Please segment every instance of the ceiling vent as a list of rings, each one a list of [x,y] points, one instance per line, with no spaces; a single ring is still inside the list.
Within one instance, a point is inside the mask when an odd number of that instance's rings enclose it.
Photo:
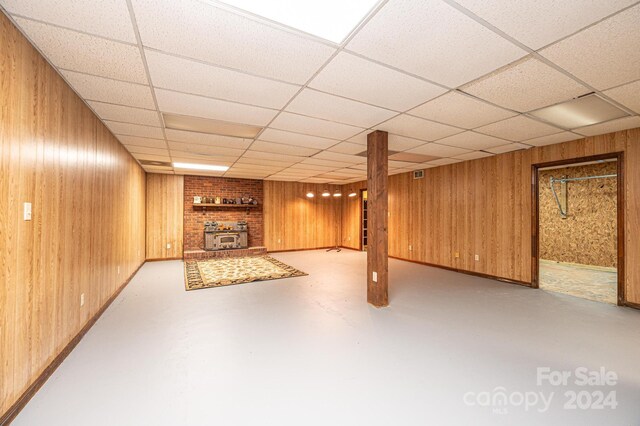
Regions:
[[[145,160],[139,160],[140,164],[143,165],[150,166],[163,167],[167,167],[171,168],[172,164],[168,162],[157,161]]]
[[[413,179],[420,179],[424,178],[424,170],[417,170],[413,171]]]

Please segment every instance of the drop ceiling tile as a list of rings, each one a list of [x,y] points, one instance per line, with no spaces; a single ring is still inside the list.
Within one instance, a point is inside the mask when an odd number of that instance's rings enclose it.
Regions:
[[[154,110],[150,110],[130,107],[126,106],[110,104],[94,101],[88,101],[89,106],[91,107],[102,120],[116,121],[135,124],[145,125],[155,127],[161,127],[162,125],[158,116],[158,112]]]
[[[244,154],[244,158],[251,158],[271,160],[280,161],[299,162],[309,157],[304,157],[291,155],[271,153],[267,153],[263,152],[253,151],[249,149]]]
[[[462,162],[463,160],[451,158],[440,158],[442,159],[434,160],[428,163],[428,165],[433,166],[440,166],[452,164]]]
[[[607,122],[579,128],[572,130],[576,133],[587,136],[593,136],[624,130],[640,127],[640,117],[636,116],[631,116]]]
[[[449,87],[456,87],[481,76],[524,56],[526,52],[445,3],[438,1],[410,0],[397,0],[386,4],[357,34],[347,46],[347,49],[368,57]]]
[[[419,154],[404,152],[398,152],[400,153],[393,154],[389,156],[389,160],[393,160],[399,162],[403,162],[407,163],[402,165],[398,164],[398,167],[402,167],[404,168],[409,167],[413,164],[418,163],[422,163],[436,159],[438,157],[427,155]]]
[[[219,171],[208,171],[196,170],[184,169],[174,168],[174,174],[177,175],[199,176],[222,177],[224,176],[225,172]]]
[[[167,146],[165,140],[159,139],[147,138],[135,136],[119,135],[117,137],[120,142],[124,145],[131,145],[148,147],[155,148],[166,148]]]
[[[84,100],[92,100],[141,108],[150,109],[155,109],[150,87],[145,85],[141,85],[127,82],[123,82],[96,76],[87,75],[71,71],[61,71],[61,73]]]
[[[637,113],[640,113],[640,80],[637,81],[605,91],[604,94]]]
[[[256,172],[254,173],[242,171],[234,171],[230,168],[224,175],[224,177],[233,178],[248,179],[261,180],[270,175],[268,173],[262,173]]]
[[[605,1],[583,0],[561,1],[552,0],[520,1],[455,0],[459,4],[532,49],[536,50],[596,22],[617,11],[634,3],[635,0],[611,0]]]
[[[570,132],[566,131],[559,133],[530,139],[522,141],[524,144],[536,146],[543,146],[581,139],[583,136]]]
[[[174,161],[178,162],[195,163],[201,164],[201,163],[231,166],[238,158],[238,156],[220,155],[202,154],[184,151],[170,150],[171,155]]]
[[[271,128],[267,128],[260,134],[259,138],[266,141],[284,144],[300,146],[318,149],[326,149],[338,143],[338,140],[325,138],[303,134],[284,131]]]
[[[306,158],[299,164],[301,165],[306,164],[310,165],[325,166],[335,169],[349,167],[350,167],[354,164],[351,162],[344,162],[332,160],[322,159],[313,157],[311,158]]]
[[[311,178],[307,178],[300,181],[300,182],[309,183],[320,183],[318,184],[328,183],[332,181],[332,179],[331,179],[313,177]]]
[[[519,150],[525,150],[531,148],[529,145],[527,145],[519,143],[509,143],[511,144],[501,145],[503,146],[494,147],[486,149],[486,151],[496,154],[500,154]]]
[[[1,0],[0,4],[11,13],[88,33],[136,44],[136,40],[128,8],[126,2],[122,0],[77,1],[43,0],[33,1],[15,0]]]
[[[143,168],[147,173],[158,174],[170,174],[172,175],[176,173],[174,173],[172,168],[153,166],[143,166]]]
[[[281,112],[270,125],[271,128],[310,135],[341,140],[347,139],[362,131],[362,128],[328,121],[286,112]]]
[[[300,86],[284,83],[239,72],[161,53],[151,50],[145,50],[146,58],[150,74],[154,87],[216,98],[270,108],[280,109],[296,94]]]
[[[251,166],[235,163],[230,170],[233,170],[237,172],[242,171],[248,173],[253,171],[263,173],[275,173],[281,171],[284,167],[273,166],[269,166],[251,165]]]
[[[56,67],[69,70],[77,71],[99,76],[143,84],[147,83],[146,74],[138,46],[113,41],[21,18],[17,18],[16,22],[31,40]]]
[[[164,148],[160,148],[144,147],[132,145],[124,145],[127,150],[132,153],[141,154],[149,154],[167,156],[170,154],[166,147]]]
[[[408,114],[435,121],[467,129],[470,129],[508,118],[517,115],[516,113],[497,107],[457,92],[452,91],[448,93],[411,110]]]
[[[561,129],[549,125],[529,118],[521,115],[491,124],[475,129],[475,131],[511,141],[521,141],[538,137],[545,136],[561,132]]]
[[[592,90],[536,59],[530,57],[525,59],[493,73],[481,79],[462,87],[460,90],[498,105],[520,112],[526,112],[572,99],[591,92]]]
[[[467,131],[453,136],[438,140],[439,145],[440,144],[475,150],[481,150],[506,144],[508,141],[490,136],[471,131]]]
[[[401,112],[435,97],[445,92],[444,88],[356,56],[343,51],[336,56],[312,81],[309,86],[316,89]]]
[[[163,133],[161,128],[127,123],[123,123],[111,121],[104,121],[104,123],[114,134],[119,135],[125,135],[159,139],[164,138]]]
[[[391,133],[412,138],[428,141],[433,141],[462,132],[464,130],[442,124],[403,114],[402,114],[376,127],[377,130],[382,130]]]
[[[328,160],[354,164],[365,163],[368,158],[359,156],[343,154],[335,152],[323,151],[313,156],[314,159]]]
[[[318,172],[316,173],[333,171],[339,168],[340,167],[332,166],[326,166],[314,164],[310,164],[303,162],[301,163],[293,164],[288,168],[293,169],[312,170]]]
[[[253,165],[260,165],[278,167],[288,167],[296,163],[290,160],[288,161],[274,160],[266,159],[262,159],[247,157],[240,157],[235,165],[239,165],[250,167]]]
[[[386,120],[397,114],[392,111],[372,106],[310,89],[304,89],[301,93],[296,96],[291,103],[287,106],[286,111],[351,125],[362,127],[370,127]]]
[[[609,88],[640,79],[640,13],[640,5],[637,5],[551,46],[541,51],[541,55],[552,61],[582,80],[600,90],[604,90]]]
[[[297,182],[298,182],[300,178],[295,177],[287,176],[274,175],[268,176],[270,177],[265,178],[265,180],[274,181]]]
[[[486,152],[478,151],[474,151],[469,153],[459,155],[453,158],[463,160],[465,160],[465,161],[478,159],[493,156],[493,154]]]
[[[167,140],[171,141],[214,146],[232,148],[244,149],[248,148],[252,141],[251,139],[247,139],[227,136],[217,135],[195,132],[170,129],[165,129]]]
[[[353,155],[358,154],[366,150],[366,146],[361,145],[348,142],[342,142],[335,145],[328,149],[330,151],[345,154],[349,154]]]
[[[132,156],[137,159],[140,160],[155,161],[168,162],[172,161],[168,155],[157,155],[153,154],[137,153],[132,153]]]
[[[319,152],[319,150],[310,148],[289,145],[263,141],[257,139],[251,146],[251,151],[256,151],[273,153],[284,154],[307,157],[311,156]]]
[[[347,176],[359,177],[366,176],[366,171],[359,170],[350,168],[343,168],[336,170],[336,174],[341,174]]]
[[[470,152],[470,150],[457,147],[453,147],[436,143],[429,143],[407,151],[406,152],[433,156],[436,157],[452,157]]]
[[[334,52],[335,48],[301,36],[260,23],[201,1],[191,0],[132,0],[142,40],[145,46],[168,52],[259,75],[299,84],[304,84]]]
[[[178,114],[219,120],[236,123],[264,126],[270,122],[277,113],[276,110],[252,106],[209,98],[200,96],[192,95],[160,89],[155,89],[158,106],[161,111]]]
[[[169,148],[173,151],[179,151],[183,152],[203,155],[222,156],[232,156],[239,157],[246,151],[241,148],[221,147],[209,145],[196,144],[192,144],[180,142],[169,141],[168,144]]]

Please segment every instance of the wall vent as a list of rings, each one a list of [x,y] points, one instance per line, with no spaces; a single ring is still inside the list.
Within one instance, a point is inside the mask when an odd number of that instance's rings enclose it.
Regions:
[[[416,170],[414,171],[413,172],[413,178],[416,179],[420,179],[424,178],[424,170]]]

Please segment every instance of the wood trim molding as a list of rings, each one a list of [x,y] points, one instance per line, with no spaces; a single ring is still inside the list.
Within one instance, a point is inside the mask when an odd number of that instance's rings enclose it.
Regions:
[[[267,253],[281,253],[290,252],[301,251],[324,250],[335,248],[335,246],[323,246],[321,247],[306,248],[298,249],[294,249],[274,250],[267,250]]]
[[[631,308],[640,310],[640,304],[635,303],[626,301],[628,302],[625,302],[624,306],[629,307]]]
[[[514,280],[507,278],[466,270],[449,267],[447,266],[434,264],[415,260],[413,260],[395,256],[389,256],[389,258],[404,261],[421,265],[433,267],[450,271],[483,278],[491,279],[507,283],[521,285],[521,286],[532,287],[531,283],[523,281]]]
[[[151,258],[144,260],[147,262],[169,261],[172,260],[181,260],[185,259],[182,256],[180,257],[159,258]]]
[[[4,426],[11,423],[28,403],[31,399],[46,382],[55,371],[78,344],[106,310],[128,284],[146,262],[144,260],[138,267],[83,327],[43,371],[36,379],[22,394],[12,406],[4,413],[0,417],[0,426]]]

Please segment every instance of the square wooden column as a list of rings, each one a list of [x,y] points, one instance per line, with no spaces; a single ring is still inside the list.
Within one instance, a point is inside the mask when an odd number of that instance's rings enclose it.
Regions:
[[[375,131],[367,135],[367,186],[368,202],[367,207],[368,221],[367,226],[368,230],[367,261],[367,301],[377,307],[383,307],[388,305],[388,133],[383,131]]]

